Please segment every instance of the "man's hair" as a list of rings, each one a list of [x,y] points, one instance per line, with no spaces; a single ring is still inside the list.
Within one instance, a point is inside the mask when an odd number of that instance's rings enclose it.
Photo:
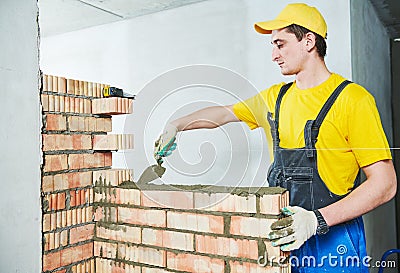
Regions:
[[[317,52],[320,58],[323,59],[326,55],[327,45],[325,39],[321,36],[310,30],[301,26],[294,24],[291,25],[285,28],[287,32],[295,34],[295,35],[299,42],[303,39],[306,34],[310,32],[314,34],[316,38],[316,46]]]

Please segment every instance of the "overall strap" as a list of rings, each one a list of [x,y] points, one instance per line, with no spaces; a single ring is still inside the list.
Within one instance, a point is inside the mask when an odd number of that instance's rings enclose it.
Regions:
[[[329,111],[339,95],[347,85],[351,83],[351,81],[345,80],[338,86],[330,96],[321,109],[317,116],[315,120],[308,120],[306,123],[304,135],[306,147],[306,151],[307,157],[313,157],[314,155],[315,145],[319,132],[320,127],[326,116]]]
[[[275,110],[275,119],[272,118],[272,116],[271,112],[268,112],[267,117],[267,119],[270,125],[271,133],[273,140],[273,145],[274,155],[279,145],[280,141],[278,128],[279,126],[279,114],[281,102],[283,97],[287,91],[293,83],[294,82],[292,82],[282,86],[280,90],[276,101]]]

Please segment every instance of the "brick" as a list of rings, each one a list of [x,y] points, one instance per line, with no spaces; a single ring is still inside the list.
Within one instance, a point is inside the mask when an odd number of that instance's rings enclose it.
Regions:
[[[56,252],[45,254],[43,256],[43,271],[46,271],[55,269],[61,266],[61,252],[58,251]]]
[[[63,77],[58,77],[58,93],[66,93],[67,91],[67,82],[65,78]]]
[[[52,82],[52,91],[54,92],[58,92],[58,77],[56,76],[52,76],[53,81]]]
[[[108,135],[95,135],[93,138],[93,149],[96,150],[120,150],[133,149],[133,135],[129,134],[110,134]]]
[[[112,165],[112,153],[110,152],[106,153],[104,153],[104,165],[108,167],[111,167]]]
[[[92,102],[92,113],[95,114],[110,114],[114,115],[119,114],[129,114],[133,112],[132,101],[132,99],[123,98],[111,97],[109,98],[94,99]],[[127,105],[128,107],[125,106]]]
[[[44,112],[48,112],[49,110],[49,96],[45,94],[42,94],[41,97],[41,102],[43,109]]]
[[[190,272],[215,273],[223,273],[225,266],[223,260],[202,256],[190,254],[181,253],[177,254],[169,252],[167,252],[167,268],[169,269],[185,271]]]
[[[48,235],[48,248],[49,250],[53,250],[55,247],[54,233],[50,233],[46,235]]]
[[[45,155],[44,158],[44,162],[45,162],[43,171],[46,172],[64,170],[68,169],[67,156],[66,154],[62,154],[58,155]]]
[[[190,213],[182,213],[178,212],[168,211],[167,214],[167,227],[172,228],[185,230],[189,230],[201,232],[206,232],[211,233],[222,234],[224,229],[224,221],[222,216],[207,215],[203,215]]]
[[[241,196],[229,193],[194,193],[195,204],[195,208],[208,211],[234,212],[243,213],[256,213],[256,199],[255,195],[245,196]]]
[[[141,228],[139,227],[134,227],[122,225],[112,224],[113,225],[109,225],[109,228],[98,226],[96,229],[96,236],[100,238],[125,242],[136,243],[141,243]]]
[[[230,233],[235,235],[239,235],[255,237],[259,237],[266,238],[268,233],[271,231],[269,226],[277,219],[269,219],[250,217],[235,216],[231,216]]]
[[[193,242],[194,235],[193,234],[164,230],[158,230],[147,228],[143,228],[142,235],[142,242],[143,244],[156,246],[169,248],[182,250],[189,251],[194,251]]]
[[[43,232],[46,232],[51,230],[51,218],[50,214],[45,214],[43,215],[43,219],[42,226]]]
[[[80,242],[89,240],[93,238],[94,232],[94,224],[90,224],[86,225],[70,229],[70,244],[74,244]]]
[[[166,221],[166,215],[165,211],[157,210],[149,210],[133,208],[118,207],[118,220],[121,222],[133,224],[153,226],[160,227],[165,227]]]
[[[44,193],[49,192],[55,191],[54,190],[54,182],[53,180],[54,176],[43,176],[42,179],[42,190]]]
[[[54,110],[55,112],[59,112],[60,110],[60,106],[59,108],[60,104],[60,96],[53,96],[54,100]]]
[[[66,248],[61,251],[60,250],[61,258],[61,266],[65,266],[79,261],[91,258],[93,255],[93,242],[86,244],[68,248]]]
[[[70,79],[67,79],[67,93],[70,94],[74,94],[75,90],[74,84],[74,80]]]
[[[255,240],[250,240],[229,238],[212,236],[200,235],[195,235],[196,247],[196,251],[203,253],[216,255],[220,255],[229,257],[244,258],[253,259],[258,260],[258,242]]]
[[[111,169],[109,170],[104,170],[94,171],[93,174],[93,184],[99,184],[99,183],[108,185],[117,186],[123,182],[126,181],[132,181],[133,174],[133,170],[127,169]]]
[[[276,194],[274,195],[264,195],[260,197],[260,213],[274,215],[279,215],[282,207],[282,195],[280,194]]]
[[[117,135],[96,135],[94,136],[93,137],[93,149],[96,150],[118,150],[118,148]]]
[[[57,196],[57,210],[61,210],[65,208],[66,195],[64,191],[63,193],[58,193]]]
[[[92,149],[92,140],[90,135],[72,135],[72,145],[73,149],[78,150],[82,150]]]
[[[68,232],[67,230],[63,230],[62,232],[61,230],[60,237],[60,244],[61,246],[65,246],[68,245]]]
[[[46,114],[46,130],[50,131],[54,130],[61,131],[66,130],[66,116],[59,114]]]
[[[127,245],[126,248],[126,255],[125,259],[131,261],[135,262],[139,262],[148,265],[152,265],[161,267],[165,267],[166,265],[166,251],[164,250],[157,250],[157,249],[140,246],[131,246]]]
[[[140,205],[141,199],[140,194],[141,196],[141,192],[138,190],[133,189],[129,189],[117,188],[116,191],[117,191],[116,204],[123,204],[136,205]]]
[[[141,191],[141,206],[148,207],[162,207],[166,208],[185,209],[194,209],[193,202],[194,204],[193,192],[173,191],[153,191]]]
[[[42,74],[42,90],[44,91],[48,91],[48,82],[47,84],[48,79],[48,75],[44,74]]]
[[[99,167],[105,167],[105,154],[103,153],[95,153],[91,154],[72,154],[68,155],[68,162],[70,169],[94,168]]]
[[[98,207],[95,212],[94,215],[94,221],[112,222],[116,222],[118,218],[119,221],[118,215],[119,211],[118,210],[116,210],[120,208],[110,207]]]
[[[47,78],[47,91],[48,91],[52,92],[53,90],[53,77],[52,75],[48,75]]]
[[[76,116],[69,116],[68,118],[68,122],[69,130],[72,131],[86,131],[85,128],[85,121],[84,117]],[[70,104],[70,108],[71,108],[75,106],[71,104],[72,100],[71,99]]]

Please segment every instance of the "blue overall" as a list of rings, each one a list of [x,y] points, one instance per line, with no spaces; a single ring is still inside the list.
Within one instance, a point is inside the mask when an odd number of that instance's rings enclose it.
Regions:
[[[305,147],[296,149],[287,149],[280,147],[279,128],[279,114],[282,98],[293,83],[286,84],[282,87],[277,98],[275,110],[275,119],[272,118],[272,114],[268,112],[268,119],[270,124],[274,147],[274,160],[268,172],[268,181],[270,186],[278,186],[288,189],[290,193],[290,206],[299,206],[308,210],[315,210],[331,204],[345,197],[336,195],[329,190],[319,175],[317,165],[317,153],[315,147],[321,124],[341,91],[351,82],[345,80],[333,92],[321,109],[315,120],[307,120],[304,130]],[[300,249],[292,251],[290,259],[292,266],[292,272],[368,272],[367,263],[364,228],[362,218],[360,217],[348,222],[330,227],[328,234],[312,236]],[[358,175],[354,183],[355,187],[359,184],[360,179]]]

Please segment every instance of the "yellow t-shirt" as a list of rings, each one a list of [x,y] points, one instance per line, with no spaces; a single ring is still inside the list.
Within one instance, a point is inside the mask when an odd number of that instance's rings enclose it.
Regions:
[[[359,168],[369,165],[378,161],[392,158],[386,137],[382,127],[380,119],[373,96],[369,92],[359,85],[351,83],[341,93],[326,116],[321,126],[316,146],[317,152],[317,165],[319,173],[329,190],[338,195],[346,194],[351,190]],[[301,148],[305,146],[304,135],[304,128],[307,120],[314,120],[325,102],[338,85],[345,79],[337,74],[332,74],[325,82],[318,86],[304,90],[298,89],[295,81],[283,98],[281,104],[279,125],[280,147],[285,148]],[[270,148],[272,159],[272,138],[266,113],[271,112],[274,117],[276,99],[283,83],[272,86],[255,96],[233,106],[234,112],[238,119],[247,123],[251,129],[262,127],[265,132]]]

